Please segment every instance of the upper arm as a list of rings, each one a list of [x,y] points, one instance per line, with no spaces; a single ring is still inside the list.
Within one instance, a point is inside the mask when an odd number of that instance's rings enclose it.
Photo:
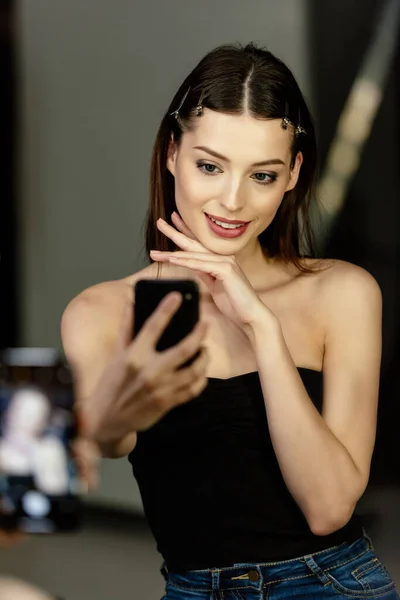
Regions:
[[[322,416],[331,430],[347,450],[360,473],[360,483],[359,496],[363,493],[368,482],[372,455],[375,443],[382,345],[382,298],[380,289],[374,278],[366,271],[353,265],[342,263],[337,266],[325,286],[323,302],[326,325],[326,334],[323,370],[324,376],[324,399]]]
[[[67,307],[62,317],[61,326],[61,334],[64,351],[68,362],[73,372],[76,397],[78,402],[82,402],[91,395],[108,360],[112,349],[112,343],[104,329],[102,321],[101,308],[96,300],[88,294],[83,293],[72,301]]]
[[[125,284],[117,281],[100,284],[86,290],[71,301],[65,310],[61,322],[61,334],[64,351],[73,372],[78,400],[82,401],[92,393],[105,367],[117,349],[122,322],[127,304],[132,301],[132,290]]]
[[[77,405],[84,413],[86,403],[93,394],[104,370],[115,355],[119,344],[119,337],[127,303],[132,302],[131,290],[126,286],[101,284],[84,292],[69,303],[63,315],[61,323],[61,334],[65,354],[73,374],[75,394],[77,399]],[[102,454],[111,457],[119,457],[128,454],[135,445],[137,433],[133,432],[115,444],[110,448],[101,448]]]

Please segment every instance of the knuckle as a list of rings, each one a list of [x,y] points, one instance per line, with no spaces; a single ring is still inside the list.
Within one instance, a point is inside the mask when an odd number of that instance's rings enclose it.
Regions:
[[[191,397],[195,397],[199,395],[205,388],[207,385],[207,379],[204,377],[199,380],[195,382],[191,385],[189,389],[190,391]]]
[[[138,382],[141,388],[145,393],[149,394],[154,395],[154,385],[153,378],[150,373],[150,372],[145,369],[140,369],[137,373]]]
[[[151,403],[153,407],[160,411],[164,411],[168,403],[167,400],[166,396],[164,394],[160,394],[158,390],[153,390],[153,392],[151,398]]]
[[[190,374],[192,378],[192,380],[198,380],[198,378],[202,376],[205,370],[204,359],[200,356],[201,357],[196,360],[195,360],[189,368],[190,370]]]
[[[187,391],[180,391],[179,393],[175,394],[174,399],[174,401],[175,405],[179,405],[184,404],[190,399],[189,394],[188,395]]]
[[[194,353],[199,347],[204,337],[200,329],[198,328],[190,334],[182,345],[188,353]]]
[[[126,353],[124,357],[124,363],[125,367],[129,372],[131,374],[135,375],[139,373],[140,373],[142,365],[138,355],[135,353]]]
[[[181,347],[177,349],[177,359],[179,362],[183,362],[188,359],[189,359],[192,353],[192,350],[191,345],[187,344],[182,344],[182,346]]]

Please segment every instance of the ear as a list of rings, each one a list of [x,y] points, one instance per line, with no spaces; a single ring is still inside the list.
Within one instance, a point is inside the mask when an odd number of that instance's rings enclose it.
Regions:
[[[290,191],[295,188],[296,184],[297,184],[300,172],[301,167],[303,162],[303,154],[300,152],[298,152],[295,159],[293,167],[291,168],[289,180],[288,185],[285,191],[287,192]]]
[[[175,170],[177,151],[177,146],[174,140],[173,134],[171,134],[171,136],[168,147],[167,160],[166,164],[167,168],[171,173],[174,177],[175,175]]]

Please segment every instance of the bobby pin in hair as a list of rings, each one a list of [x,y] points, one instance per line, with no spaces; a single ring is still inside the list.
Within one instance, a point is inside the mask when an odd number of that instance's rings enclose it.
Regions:
[[[290,125],[294,127],[295,131],[295,136],[297,137],[302,134],[306,134],[307,133],[305,129],[300,124],[301,120],[300,109],[299,110],[299,114],[298,123],[297,127],[289,118],[289,109],[288,102],[286,102],[285,105],[285,116],[282,121],[282,128],[286,131],[289,125]]]
[[[190,89],[190,85],[186,92],[181,101],[181,102],[176,110],[171,113],[170,114],[170,115],[175,117],[175,118],[179,123],[181,126],[180,115],[180,111],[189,93],[191,88]]]
[[[203,89],[202,92],[196,107],[196,115],[199,117],[203,115],[203,107],[202,103],[204,99],[204,96],[205,94]]]

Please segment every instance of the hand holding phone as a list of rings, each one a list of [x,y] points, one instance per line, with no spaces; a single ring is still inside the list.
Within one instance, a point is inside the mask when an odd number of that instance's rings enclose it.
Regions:
[[[136,283],[135,314],[136,321],[132,327],[132,306],[128,306],[120,333],[120,340],[113,356],[104,370],[92,395],[85,404],[86,416],[90,436],[98,444],[104,456],[122,456],[129,453],[135,445],[135,433],[151,427],[171,409],[196,397],[204,390],[208,381],[206,375],[208,359],[204,346],[206,331],[205,324],[199,321],[198,293],[195,282],[165,282],[160,279]]]

